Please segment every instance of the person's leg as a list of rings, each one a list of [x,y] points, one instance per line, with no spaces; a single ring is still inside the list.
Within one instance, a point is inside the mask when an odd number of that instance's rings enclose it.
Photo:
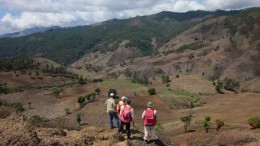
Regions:
[[[114,115],[113,115],[116,121],[116,125],[118,129],[120,125],[119,123],[119,119],[118,116],[116,112],[114,112]]]
[[[131,136],[130,130],[130,126],[131,124],[130,123],[126,123],[126,130],[127,138],[130,139],[130,134]]]
[[[111,112],[109,112],[110,122],[110,127],[113,128],[113,116]]]
[[[123,127],[125,124],[125,123],[121,121],[120,124],[120,128],[119,126],[118,132],[122,132],[123,131]]]
[[[155,126],[151,127],[151,136],[152,140],[157,140],[158,138],[156,135],[155,127],[153,127]]]
[[[144,126],[144,135],[143,139],[144,139],[146,143],[148,139],[148,127],[146,126]]]

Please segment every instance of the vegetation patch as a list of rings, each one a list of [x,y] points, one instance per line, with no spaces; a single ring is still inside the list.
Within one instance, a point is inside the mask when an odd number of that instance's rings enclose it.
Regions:
[[[253,117],[249,119],[248,118],[248,122],[251,127],[256,128],[260,128],[260,117]]]

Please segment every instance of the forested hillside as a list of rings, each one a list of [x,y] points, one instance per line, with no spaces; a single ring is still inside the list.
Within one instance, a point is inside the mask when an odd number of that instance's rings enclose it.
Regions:
[[[161,46],[184,31],[207,18],[240,13],[237,11],[219,11],[221,10],[213,12],[201,11],[192,11],[184,13],[164,12],[149,16],[135,17],[130,19],[118,20],[116,19],[107,21],[99,24],[54,30],[43,33],[39,33],[28,36],[16,38],[6,38],[0,39],[0,56],[3,57],[19,55],[39,56],[48,58],[65,65],[72,63],[80,58],[86,53],[90,52],[103,51],[101,52],[111,51],[117,49],[119,45],[122,41],[127,40],[127,47],[132,47],[137,48],[140,52],[141,56],[151,55],[157,53],[157,48]]]

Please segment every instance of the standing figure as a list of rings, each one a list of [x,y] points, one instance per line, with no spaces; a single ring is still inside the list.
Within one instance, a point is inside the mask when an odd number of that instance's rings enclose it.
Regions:
[[[129,99],[127,99],[124,106],[121,106],[120,111],[120,120],[121,122],[120,127],[118,131],[118,132],[122,132],[123,130],[124,125],[126,125],[126,130],[127,138],[130,139],[130,134],[131,136],[130,129],[130,124],[132,121],[134,127],[134,111],[132,107],[130,106],[131,102],[131,100]]]
[[[116,123],[116,127],[119,128],[119,119],[117,114],[115,110],[116,108],[116,104],[114,98],[115,98],[115,94],[114,93],[110,93],[109,97],[110,95],[110,98],[105,102],[106,110],[107,108],[107,112],[109,115],[110,119],[109,123],[110,121],[110,126],[112,130],[114,128],[113,123],[113,118],[115,118]]]
[[[147,105],[147,109],[145,110],[144,111],[142,115],[143,122],[144,126],[144,138],[143,138],[146,143],[147,143],[148,137],[150,134],[151,136],[151,140],[154,140],[155,141],[159,138],[156,136],[155,127],[157,120],[157,111],[152,108],[152,102],[148,102]]]

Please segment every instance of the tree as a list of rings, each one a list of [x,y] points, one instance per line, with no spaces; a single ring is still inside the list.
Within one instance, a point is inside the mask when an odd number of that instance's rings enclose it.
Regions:
[[[101,88],[96,88],[95,92],[96,92],[98,96],[101,90],[99,89]]]
[[[184,129],[186,133],[187,131],[187,126],[190,125],[191,119],[191,115],[187,115],[180,118],[180,119],[184,124]]]
[[[149,95],[155,95],[156,93],[155,88],[149,88],[148,91]]]

